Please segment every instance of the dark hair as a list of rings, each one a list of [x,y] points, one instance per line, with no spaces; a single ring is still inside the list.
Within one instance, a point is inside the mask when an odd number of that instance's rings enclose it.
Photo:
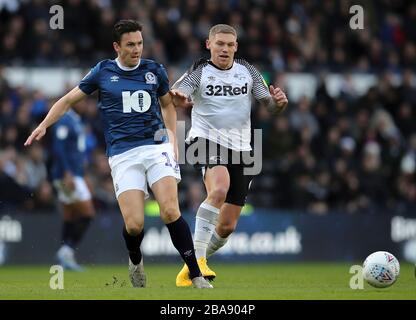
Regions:
[[[113,32],[113,40],[118,43],[120,44],[120,41],[123,34],[126,33],[132,32],[141,31],[143,27],[141,23],[135,20],[120,20],[114,25]]]

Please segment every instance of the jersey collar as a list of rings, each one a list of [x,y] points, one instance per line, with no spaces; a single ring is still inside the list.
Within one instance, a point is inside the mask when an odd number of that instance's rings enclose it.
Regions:
[[[232,69],[234,65],[234,61],[233,60],[233,64],[231,65],[232,66],[226,69],[222,69],[217,66],[210,60],[208,60],[208,64],[209,64],[215,68],[221,71],[227,71]]]
[[[137,69],[139,67],[141,60],[141,58],[139,61],[137,65],[133,67],[129,67],[123,66],[120,62],[118,57],[114,60],[119,68],[124,71],[131,71]]]

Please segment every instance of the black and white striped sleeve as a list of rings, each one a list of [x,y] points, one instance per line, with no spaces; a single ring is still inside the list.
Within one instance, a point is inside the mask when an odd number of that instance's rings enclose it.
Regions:
[[[258,70],[252,65],[243,59],[238,59],[237,62],[238,62],[245,66],[248,70],[253,80],[252,95],[258,100],[260,100],[266,98],[271,97],[268,87],[264,79]]]
[[[180,77],[174,84],[171,88],[176,89],[185,94],[189,97],[200,85],[201,81],[202,71],[202,67],[198,67],[198,68],[190,72],[187,72]]]

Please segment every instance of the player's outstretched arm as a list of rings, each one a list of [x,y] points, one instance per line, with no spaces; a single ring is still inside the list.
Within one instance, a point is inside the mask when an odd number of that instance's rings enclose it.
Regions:
[[[79,87],[76,87],[69,92],[55,103],[49,111],[45,118],[31,134],[23,145],[27,146],[31,145],[34,140],[39,141],[46,133],[47,128],[59,120],[68,110],[72,105],[78,102],[87,96]]]
[[[172,99],[173,103],[175,107],[179,107],[186,108],[191,107],[193,106],[193,102],[188,100],[188,98],[185,94],[180,91],[176,89],[171,89],[169,92],[170,95]]]

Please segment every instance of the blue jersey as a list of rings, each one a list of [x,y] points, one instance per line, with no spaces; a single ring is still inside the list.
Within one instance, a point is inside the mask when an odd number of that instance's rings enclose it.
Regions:
[[[128,71],[121,69],[115,60],[105,60],[98,63],[80,82],[79,87],[86,95],[98,90],[98,106],[104,125],[105,138],[107,147],[107,156],[113,156],[139,146],[164,143],[168,140],[166,132],[158,130],[165,129],[158,98],[166,94],[169,90],[168,76],[163,66],[151,60],[141,59],[138,67]],[[155,138],[155,133],[163,134]]]
[[[51,174],[53,179],[62,179],[66,170],[75,176],[84,176],[84,166],[86,145],[85,140],[85,133],[83,124],[79,115],[70,110],[56,123],[52,127],[52,162]]]

